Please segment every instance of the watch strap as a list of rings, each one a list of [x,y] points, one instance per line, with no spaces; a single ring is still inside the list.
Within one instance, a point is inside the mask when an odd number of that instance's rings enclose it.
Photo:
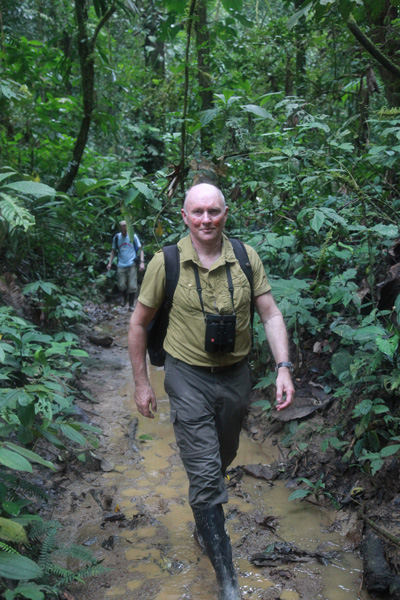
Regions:
[[[293,366],[292,362],[288,361],[289,362],[281,362],[276,365],[275,370],[277,373],[280,367],[285,367],[289,368],[290,372],[294,371],[293,370]]]

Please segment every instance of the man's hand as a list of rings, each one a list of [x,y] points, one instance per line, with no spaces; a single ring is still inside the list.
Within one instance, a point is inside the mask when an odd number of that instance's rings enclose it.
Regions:
[[[108,263],[107,266],[107,271],[109,271],[110,270],[112,265],[110,264],[112,263]]]
[[[136,385],[135,389],[134,398],[138,411],[144,416],[148,418],[154,418],[154,416],[150,410],[150,405],[152,411],[155,412],[157,411],[157,404],[153,388],[147,383],[143,385]]]
[[[294,399],[295,392],[293,383],[291,378],[289,369],[285,367],[282,367],[278,369],[278,374],[276,382],[276,399],[277,403],[276,410],[278,411],[282,410],[286,408],[291,404]]]

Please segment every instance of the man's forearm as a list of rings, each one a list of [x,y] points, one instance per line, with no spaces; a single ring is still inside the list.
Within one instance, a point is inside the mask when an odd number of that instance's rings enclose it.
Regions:
[[[274,315],[264,323],[264,328],[271,351],[277,364],[281,362],[285,362],[289,360],[288,337],[284,320],[281,314]]]
[[[129,327],[128,342],[129,354],[132,366],[135,384],[137,385],[141,385],[149,383],[146,361],[147,335],[147,329],[142,325],[131,322],[130,329]]]

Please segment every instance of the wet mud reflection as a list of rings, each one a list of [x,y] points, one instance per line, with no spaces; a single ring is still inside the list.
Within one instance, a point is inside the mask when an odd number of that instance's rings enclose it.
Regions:
[[[129,363],[112,383],[116,394],[114,401],[124,403],[124,414],[129,413],[129,430],[134,432],[133,438],[122,438],[121,422],[113,424],[108,446],[121,449],[120,456],[115,462],[113,471],[101,474],[104,487],[112,488],[129,525],[118,533],[124,549],[123,563],[120,568],[122,582],[107,589],[103,597],[131,600],[217,600],[217,588],[214,573],[207,557],[202,555],[193,537],[193,518],[187,498],[188,482],[177,450],[172,426],[169,421],[169,404],[163,388],[164,373],[162,369],[151,368],[151,381],[158,399],[158,410],[153,420],[138,416],[133,398],[134,391]],[[331,524],[346,517],[333,510],[325,510],[306,502],[287,502],[293,490],[286,487],[284,481],[276,481],[272,484],[245,474],[239,484],[229,488],[229,503],[224,507],[233,547],[233,555],[244,600],[369,600],[365,592],[359,593],[361,579],[362,561],[358,555],[345,550],[345,527],[338,531]],[[248,559],[255,553],[263,552],[269,544],[283,540],[305,551],[337,552],[337,556],[325,565],[312,558],[309,562],[279,563],[266,567],[256,567]],[[268,440],[261,445],[242,433],[239,453],[232,466],[273,463],[279,458],[277,446],[268,445]],[[126,348],[126,324],[121,321],[121,333],[113,332],[119,347]],[[271,517],[276,523],[276,532],[260,528],[259,523]]]
[[[215,577],[208,559],[202,555],[193,538],[193,518],[187,499],[187,480],[177,452],[172,426],[169,422],[169,404],[163,389],[163,370],[153,369],[151,374],[152,382],[158,396],[158,410],[153,420],[139,417],[135,442],[141,452],[132,466],[116,465],[113,473],[103,474],[110,484],[115,483],[116,471],[121,479],[118,484],[121,509],[129,520],[138,522],[134,529],[120,532],[128,548],[125,553],[129,581],[121,587],[113,587],[106,592],[106,597],[139,600],[175,600],[190,599],[215,600],[217,596]],[[336,512],[324,510],[306,503],[287,502],[291,491],[280,480],[273,485],[245,474],[240,484],[240,490],[230,489],[230,502],[225,508],[228,529],[232,540],[235,562],[244,599],[265,600],[276,598],[283,600],[313,599],[330,600],[357,600],[362,565],[359,557],[342,551],[342,539],[338,533],[329,531]],[[284,564],[263,568],[253,566],[249,561],[246,546],[249,536],[258,536],[250,530],[254,514],[276,517],[278,524],[278,536],[304,550],[314,551],[322,546],[325,551],[337,550],[339,554],[331,564],[321,565],[316,562]],[[242,433],[239,453],[233,465],[258,464],[269,464],[278,458],[276,448],[258,444]],[[128,382],[118,393],[125,396],[134,420],[138,415],[133,404],[133,385]],[[277,583],[276,573],[279,569],[281,574]],[[273,535],[270,541],[279,541]]]

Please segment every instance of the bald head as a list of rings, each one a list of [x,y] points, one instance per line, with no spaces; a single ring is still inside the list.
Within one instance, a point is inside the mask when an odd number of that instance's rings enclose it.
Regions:
[[[220,251],[222,239],[222,233],[227,217],[228,209],[223,194],[217,187],[207,183],[201,183],[190,188],[186,195],[184,206],[181,210],[182,217],[189,229],[192,242],[197,252],[211,251],[215,254],[217,250]]]
[[[205,198],[207,198],[211,196],[218,197],[222,203],[223,210],[226,208],[226,204],[224,196],[221,191],[218,187],[211,184],[205,183],[201,183],[193,186],[187,191],[185,195],[185,199],[183,207],[184,212],[187,213],[187,207],[188,203],[193,199],[199,200]]]

